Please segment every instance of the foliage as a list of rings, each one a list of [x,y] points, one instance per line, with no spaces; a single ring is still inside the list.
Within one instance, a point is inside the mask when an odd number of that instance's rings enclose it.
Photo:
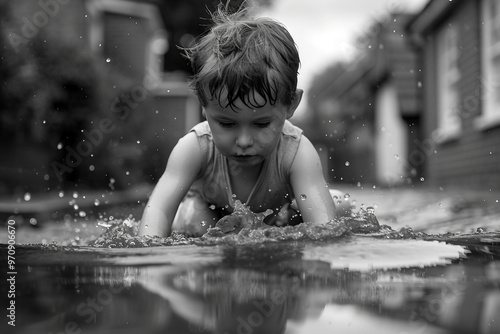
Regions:
[[[326,97],[328,97],[330,94],[329,88],[331,88],[333,82],[345,73],[347,69],[347,65],[342,62],[337,62],[330,65],[326,68],[320,73],[315,76],[308,93],[309,101],[311,101],[311,105],[313,108]]]

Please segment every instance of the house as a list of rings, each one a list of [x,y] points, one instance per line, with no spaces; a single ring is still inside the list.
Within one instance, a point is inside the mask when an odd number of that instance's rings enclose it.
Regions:
[[[431,0],[409,23],[407,28],[420,55],[423,98],[421,108],[422,131],[420,140],[422,144],[417,154],[424,167],[425,182],[442,187],[456,185],[500,190],[500,3],[496,0],[453,0]]]
[[[328,83],[322,91],[311,99],[317,103],[315,124],[316,132],[322,135],[310,138],[318,148],[327,163],[327,179],[331,182],[343,182],[363,184],[400,185],[416,179],[420,174],[421,165],[406,158],[417,148],[415,140],[419,134],[420,111],[418,102],[420,91],[417,55],[410,44],[404,28],[411,15],[394,11],[373,24],[369,30],[357,40],[354,47],[360,51],[358,56],[348,64],[342,65],[330,76]]]

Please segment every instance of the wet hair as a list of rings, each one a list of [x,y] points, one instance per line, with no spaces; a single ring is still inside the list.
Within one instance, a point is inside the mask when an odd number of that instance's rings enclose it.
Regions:
[[[287,30],[281,23],[269,18],[248,18],[248,10],[243,9],[231,14],[226,13],[221,6],[212,15],[214,25],[207,34],[203,36],[195,46],[184,51],[190,61],[194,74],[189,84],[198,97],[202,106],[206,106],[208,101],[216,100],[221,107],[236,110],[235,102],[239,99],[249,108],[259,108],[268,103],[274,105],[279,102],[285,105],[291,105],[295,97],[297,86],[297,77],[300,64],[299,54],[293,39]],[[262,96],[264,100],[256,98],[256,93]]]

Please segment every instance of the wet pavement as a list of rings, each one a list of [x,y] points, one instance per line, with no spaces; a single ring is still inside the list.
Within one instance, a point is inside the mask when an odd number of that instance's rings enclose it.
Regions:
[[[350,199],[357,208],[371,206],[375,207],[375,213],[380,223],[389,225],[395,229],[403,227],[411,227],[415,231],[422,231],[428,233],[438,234],[450,232],[455,233],[472,233],[478,231],[500,231],[500,191],[493,191],[488,189],[444,188],[419,186],[419,187],[396,188],[364,187],[339,187],[339,189],[350,195]]]

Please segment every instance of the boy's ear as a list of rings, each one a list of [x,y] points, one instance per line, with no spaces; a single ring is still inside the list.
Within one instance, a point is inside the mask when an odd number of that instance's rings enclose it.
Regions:
[[[303,90],[301,89],[297,89],[295,95],[295,97],[288,109],[287,112],[286,118],[288,119],[292,117],[295,111],[299,105],[301,101],[303,94]]]
[[[206,120],[207,119],[205,110],[202,106],[202,117]]]

